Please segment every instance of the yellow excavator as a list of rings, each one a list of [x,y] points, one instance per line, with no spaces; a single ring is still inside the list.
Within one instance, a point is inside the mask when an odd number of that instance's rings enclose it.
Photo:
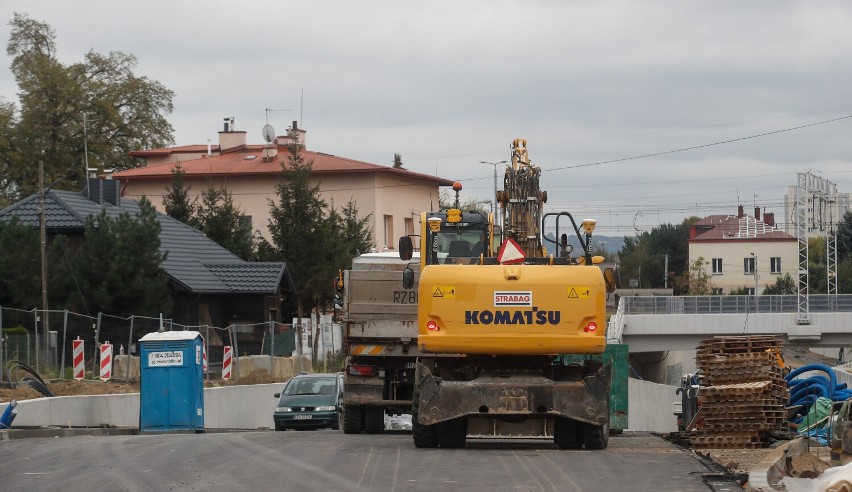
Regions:
[[[421,214],[419,279],[417,319],[419,356],[416,361],[412,408],[413,437],[416,448],[463,448],[468,436],[551,436],[560,449],[604,449],[608,442],[611,368],[600,357],[569,364],[560,354],[602,354],[606,347],[605,295],[615,289],[615,273],[599,267],[604,257],[592,256],[591,239],[596,221],[586,218],[579,226],[568,212],[542,213],[547,194],[539,189],[540,168],[530,163],[524,138],[512,142],[512,159],[504,174],[504,189],[497,195],[502,211],[502,231],[496,239],[493,214],[459,207],[460,183],[453,184],[456,195],[454,207]],[[402,260],[411,260],[414,248],[412,236],[403,236],[398,246]],[[584,251],[573,257],[567,234],[569,222]],[[414,284],[414,270],[410,267],[403,271],[403,288],[410,289]],[[552,242],[554,253],[548,254],[542,238]],[[552,240],[544,236],[545,230],[555,233]]]

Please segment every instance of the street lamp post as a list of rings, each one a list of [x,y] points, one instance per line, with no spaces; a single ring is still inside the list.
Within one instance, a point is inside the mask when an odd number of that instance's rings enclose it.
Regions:
[[[495,217],[499,216],[498,202],[497,195],[497,165],[505,164],[508,162],[504,160],[505,161],[494,162],[482,161],[478,161],[483,164],[492,165],[494,169],[494,199],[493,203],[492,212],[494,213]],[[495,224],[496,226],[497,219],[495,219]]]
[[[758,284],[759,276],[757,267],[758,257],[752,252],[750,253],[753,258],[753,272],[755,284],[754,289],[755,311],[757,311],[758,288]]]

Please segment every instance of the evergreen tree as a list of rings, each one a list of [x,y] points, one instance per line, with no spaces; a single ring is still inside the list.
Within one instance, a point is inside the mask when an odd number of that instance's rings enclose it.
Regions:
[[[13,218],[10,222],[0,222],[0,306],[14,307],[24,309],[28,309],[41,305],[41,282],[40,275],[41,269],[39,251],[39,236],[38,229],[20,224],[17,218]]]
[[[184,181],[185,173],[179,162],[172,171],[172,185],[166,188],[166,195],[163,196],[163,205],[167,215],[185,224],[192,224],[193,219],[195,212],[195,201],[190,201],[189,196],[189,187],[185,186]]]
[[[233,197],[229,190],[223,186],[216,186],[209,184],[201,193],[201,202],[195,210],[195,215],[190,224],[195,226],[209,238],[241,258],[247,260],[253,259],[253,240],[252,231],[249,223],[234,202]]]
[[[351,268],[351,259],[359,254],[368,252],[373,242],[372,228],[368,226],[372,212],[363,217],[359,217],[359,211],[355,202],[351,199],[342,210],[342,222],[340,227],[342,239],[345,246],[344,248],[346,256],[344,264],[344,268]]]
[[[400,153],[395,153],[394,156],[393,168],[398,169],[404,169],[403,164]]]
[[[327,218],[327,203],[320,197],[318,185],[310,185],[312,162],[304,160],[298,145],[289,145],[286,161],[282,161],[282,169],[279,182],[276,186],[277,202],[269,199],[270,209],[269,231],[272,237],[272,246],[277,259],[285,261],[294,283],[298,317],[304,317],[305,309],[320,308],[320,301],[324,298],[330,299],[332,295],[332,281],[339,265],[333,263],[337,251],[334,242],[340,242],[330,229],[330,222]]]
[[[94,312],[103,312],[121,316],[138,315],[156,316],[171,309],[167,286],[168,276],[160,266],[167,256],[159,252],[159,239],[160,227],[154,207],[146,198],[139,201],[140,211],[138,218],[125,212],[115,218],[108,216],[105,211],[86,220],[84,231],[84,240],[71,262],[71,270],[80,288],[69,295],[69,302],[73,305],[86,305]]]

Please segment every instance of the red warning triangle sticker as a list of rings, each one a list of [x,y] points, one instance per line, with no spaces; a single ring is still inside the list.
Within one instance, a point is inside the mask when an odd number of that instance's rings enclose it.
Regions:
[[[513,238],[508,238],[500,247],[497,257],[498,262],[502,264],[512,264],[523,263],[526,257],[519,244]]]

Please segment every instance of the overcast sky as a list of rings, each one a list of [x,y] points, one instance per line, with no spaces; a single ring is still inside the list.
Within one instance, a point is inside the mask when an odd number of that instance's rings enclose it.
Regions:
[[[599,235],[628,235],[665,223],[680,223],[686,216],[736,212],[738,202],[750,212],[755,205],[775,213],[777,222],[784,222],[783,197],[800,172],[811,172],[837,184],[840,192],[852,191],[852,2],[524,1],[413,2],[393,1],[118,1],[4,0],[0,6],[5,43],[14,11],[53,26],[62,63],[80,62],[86,51],[121,51],[138,57],[137,73],[159,81],[175,93],[173,114],[168,115],[178,145],[217,143],[224,116],[234,116],[237,129],[248,131],[248,143],[263,143],[261,129],[267,121],[282,135],[295,119],[307,132],[307,149],[389,166],[399,152],[407,169],[462,181],[467,194],[486,200],[493,196],[493,166],[479,163],[507,160],[512,139],[526,137],[531,160],[543,169],[543,187],[548,193],[547,211],[569,211],[578,218],[596,217]],[[17,88],[3,49],[0,95],[14,101]]]

